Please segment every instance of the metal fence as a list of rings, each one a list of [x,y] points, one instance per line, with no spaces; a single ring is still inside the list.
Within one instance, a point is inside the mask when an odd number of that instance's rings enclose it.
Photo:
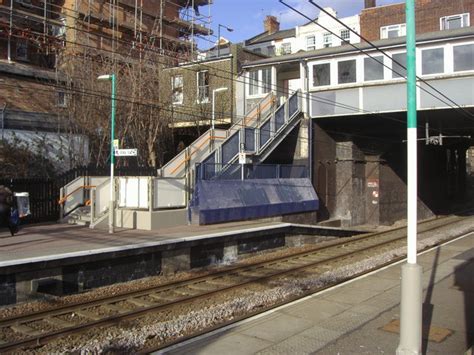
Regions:
[[[269,164],[261,164],[257,165],[251,164],[247,164],[243,165],[239,164],[226,164],[228,165],[206,163],[196,164],[196,180],[227,180],[250,179],[261,179],[294,178],[308,178],[309,176],[307,167],[303,165],[291,165]]]
[[[60,207],[59,203],[60,197],[60,189],[68,183],[80,176],[108,176],[110,173],[110,166],[98,167],[85,166],[73,169],[53,179],[43,178],[13,178],[4,179],[0,178],[0,184],[8,187],[14,192],[29,192],[31,216],[25,219],[22,223],[37,223],[42,222],[57,221],[60,214]],[[129,175],[138,176],[152,176],[156,175],[156,170],[148,167],[139,167],[127,168],[119,167],[114,170],[116,176],[125,176]]]

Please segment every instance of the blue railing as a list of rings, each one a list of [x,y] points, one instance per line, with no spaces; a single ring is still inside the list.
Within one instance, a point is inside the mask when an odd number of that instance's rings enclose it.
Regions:
[[[196,180],[230,180],[253,179],[304,178],[309,178],[308,167],[301,165],[262,164],[258,165],[250,164],[240,165],[242,164],[229,164],[225,165],[221,164],[199,163],[201,164],[196,164]]]

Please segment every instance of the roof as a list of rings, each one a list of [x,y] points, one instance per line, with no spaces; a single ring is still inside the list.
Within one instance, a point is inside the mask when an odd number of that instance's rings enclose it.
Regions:
[[[257,35],[245,41],[245,45],[249,45],[276,40],[287,38],[295,37],[296,33],[296,32],[295,28],[291,28],[293,29],[281,30],[276,32],[272,34],[268,34],[268,32],[264,32]]]
[[[355,49],[352,45],[345,45],[334,47],[318,49],[313,51],[306,51],[280,56],[254,61],[243,65],[243,68],[247,68],[257,66],[269,65],[277,63],[293,62],[307,59],[323,57],[354,52],[361,50],[373,49],[371,45],[365,42],[362,43],[352,44],[359,49]],[[451,38],[474,37],[474,27],[467,27],[465,28],[433,32],[417,35],[417,43]],[[379,47],[388,47],[400,45],[404,45],[406,42],[406,36],[394,38],[372,41],[371,43]]]

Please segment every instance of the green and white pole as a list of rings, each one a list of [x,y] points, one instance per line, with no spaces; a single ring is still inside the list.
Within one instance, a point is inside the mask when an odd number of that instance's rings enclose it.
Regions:
[[[114,179],[115,149],[115,125],[116,103],[116,77],[115,73],[110,75],[102,75],[97,78],[100,80],[110,80],[112,88],[111,89],[111,137],[110,146],[111,150],[110,165],[110,187],[109,216],[109,232],[110,234],[114,233],[114,212],[115,198]]]
[[[421,354],[422,334],[422,267],[417,264],[417,104],[416,81],[416,32],[415,9],[415,0],[406,0],[407,58],[407,179],[408,187],[407,198],[407,263],[402,266],[400,320],[400,340],[396,355]]]

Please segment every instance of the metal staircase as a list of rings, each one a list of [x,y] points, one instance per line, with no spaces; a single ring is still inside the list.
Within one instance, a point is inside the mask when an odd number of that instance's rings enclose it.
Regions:
[[[297,125],[302,117],[301,102],[301,96],[299,91],[294,93],[278,107],[270,112],[263,119],[258,121],[251,125],[241,124],[238,126],[234,125],[228,132],[228,138],[205,158],[200,165],[199,173],[217,177],[222,174],[229,176],[237,176],[239,169],[235,167],[240,153],[244,153],[251,158],[252,164],[261,164],[288,135]]]

